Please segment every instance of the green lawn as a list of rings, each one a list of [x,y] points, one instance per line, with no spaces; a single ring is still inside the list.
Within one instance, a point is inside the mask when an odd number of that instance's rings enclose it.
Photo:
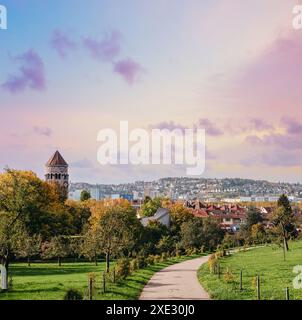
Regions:
[[[275,245],[243,251],[220,259],[221,273],[225,273],[228,268],[232,273],[234,277],[234,282],[228,283],[225,279],[223,274],[219,279],[217,275],[211,274],[207,264],[203,265],[199,270],[198,275],[200,281],[204,287],[209,293],[213,299],[222,300],[250,300],[257,299],[256,291],[254,283],[255,277],[258,273],[260,277],[261,299],[266,300],[285,300],[285,288],[289,286],[290,294],[290,299],[302,299],[302,289],[297,290],[293,288],[293,279],[298,275],[293,273],[293,267],[297,265],[302,265],[302,242],[290,242],[290,250],[286,256],[286,261],[283,261],[283,250]],[[243,272],[243,290],[239,291],[240,277],[240,272],[241,268]]]
[[[103,262],[96,266],[92,263],[63,263],[61,267],[54,263],[34,263],[29,268],[26,264],[20,263],[11,265],[10,270],[13,281],[13,288],[7,293],[0,293],[0,300],[61,300],[68,289],[73,288],[80,290],[85,296],[87,293],[88,273],[94,273],[96,286],[94,299],[107,300],[134,300],[138,298],[142,289],[154,273],[169,265],[195,257],[180,257],[139,270],[134,273],[125,280],[115,284],[108,282],[106,294],[102,293],[102,275],[105,268],[105,263]]]

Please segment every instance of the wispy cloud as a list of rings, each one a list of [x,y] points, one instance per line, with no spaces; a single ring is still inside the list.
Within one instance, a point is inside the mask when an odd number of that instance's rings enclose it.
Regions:
[[[38,135],[49,137],[51,136],[53,132],[52,129],[47,127],[42,127],[36,126],[33,128],[33,132]]]
[[[127,59],[121,60],[115,63],[114,66],[114,72],[118,74],[130,85],[138,81],[140,76],[144,71],[144,70],[140,64],[129,58]]]
[[[27,89],[33,89],[31,90],[41,91],[46,88],[46,82],[45,77],[44,64],[41,58],[35,50],[29,49],[28,51],[20,55],[12,58],[15,63],[20,63],[19,73],[14,75],[9,75],[6,81],[2,84],[2,88],[12,93],[18,93],[23,91]]]
[[[210,136],[218,136],[223,135],[223,131],[214,123],[208,119],[204,118],[200,118],[197,123],[196,126],[202,129],[204,129],[206,130],[206,134]]]
[[[53,33],[52,36],[51,41],[50,43],[52,48],[55,49],[61,58],[65,58],[67,56],[68,52],[75,50],[77,46],[75,42],[66,34],[60,30],[56,29]]]
[[[121,51],[121,46],[122,36],[120,32],[116,31],[112,31],[111,33],[106,35],[103,39],[99,40],[88,37],[84,38],[83,43],[84,47],[90,52],[91,57],[99,61],[107,62],[111,62],[119,56]]]

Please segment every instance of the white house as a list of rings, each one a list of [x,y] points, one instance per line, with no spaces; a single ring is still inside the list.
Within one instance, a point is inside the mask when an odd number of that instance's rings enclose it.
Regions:
[[[169,210],[163,208],[159,208],[153,217],[146,217],[141,219],[141,222],[143,226],[147,226],[150,220],[151,221],[157,221],[161,223],[167,227],[168,228],[170,228],[170,214]]]

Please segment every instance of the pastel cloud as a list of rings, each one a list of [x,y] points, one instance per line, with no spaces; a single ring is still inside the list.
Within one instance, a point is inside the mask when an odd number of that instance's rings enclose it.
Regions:
[[[33,89],[31,90],[41,91],[46,88],[46,82],[45,77],[44,64],[41,58],[36,51],[30,49],[24,53],[13,58],[13,62],[20,63],[19,73],[14,75],[9,75],[6,81],[2,84],[2,88],[12,93],[18,93],[23,91],[27,89]]]
[[[267,134],[261,137],[254,135],[247,136],[245,140],[246,142],[255,146],[270,146],[280,148],[284,150],[297,150],[302,149],[302,141],[301,137],[302,129],[302,123],[298,122],[298,121],[291,118],[286,117],[286,118],[281,119],[281,124],[286,132],[284,133],[273,133]]]
[[[218,128],[218,126],[214,123],[209,120],[209,119],[202,118],[198,120],[197,126],[202,129],[204,129],[206,130],[206,134],[210,136],[219,136],[223,134],[222,130]]]
[[[38,135],[49,137],[51,136],[53,132],[51,128],[46,127],[42,127],[36,126],[32,129],[34,130],[32,131]]]
[[[120,32],[116,31],[112,31],[109,35],[106,35],[103,39],[99,40],[94,39],[90,37],[84,38],[83,43],[84,47],[90,52],[91,57],[99,61],[110,62],[114,61],[114,59],[118,57],[121,51],[121,46],[122,36]]]
[[[243,104],[255,110],[262,111],[266,108],[270,110],[278,111],[279,114],[283,113],[285,108],[289,111],[296,111],[301,100],[302,75],[302,66],[301,62],[302,50],[302,38],[300,32],[288,32],[288,33],[275,39],[269,47],[246,67],[242,68],[236,77],[231,89],[233,97],[239,98],[246,102]],[[242,110],[242,103],[239,108]]]
[[[76,43],[68,37],[68,35],[57,29],[53,32],[50,44],[53,49],[55,49],[61,58],[65,58],[67,56],[68,52],[73,51],[76,47]]]
[[[122,60],[121,60],[115,63],[113,68],[114,72],[120,75],[127,83],[131,85],[139,80],[140,75],[144,72],[143,68],[140,64],[133,60],[129,58],[126,59]]]

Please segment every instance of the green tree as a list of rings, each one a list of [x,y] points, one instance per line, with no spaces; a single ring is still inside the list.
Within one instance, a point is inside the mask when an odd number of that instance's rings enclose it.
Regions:
[[[29,265],[30,267],[31,258],[38,255],[41,251],[42,239],[41,235],[33,234],[35,235],[30,236],[25,230],[23,234],[17,241],[17,247],[15,251],[17,257],[26,258],[27,258],[28,267]]]
[[[112,207],[103,214],[100,218],[97,225],[95,230],[100,246],[101,250],[106,256],[106,271],[109,272],[110,268],[110,257],[127,256],[131,251],[135,245],[136,240],[135,236],[140,227],[140,223],[136,217],[135,210],[129,212],[122,210],[118,207]]]
[[[140,216],[143,217],[149,217],[153,216],[160,207],[162,207],[162,204],[163,198],[159,197],[153,198],[155,199],[147,198],[147,196],[140,210]]]
[[[54,237],[48,242],[43,243],[42,248],[42,257],[45,259],[50,259],[57,258],[58,262],[59,267],[62,263],[62,259],[68,256],[70,252],[68,240],[67,238],[61,236],[57,236],[55,237]]]
[[[259,223],[262,223],[263,219],[263,218],[259,210],[254,206],[250,206],[247,211],[246,216],[246,224],[248,229],[251,230],[252,226]]]
[[[287,251],[289,250],[288,241],[291,235],[294,233],[295,229],[293,222],[294,218],[292,209],[289,201],[287,196],[283,194],[284,195],[281,195],[277,203],[277,207],[273,213],[273,222],[283,240],[284,250]]]
[[[181,226],[181,244],[185,249],[200,248],[203,244],[204,237],[203,236],[202,232],[203,226],[203,222],[201,218],[198,218],[194,217],[194,219],[188,221],[183,223]]]
[[[82,190],[81,193],[80,197],[80,201],[83,202],[89,200],[91,197],[90,191],[89,193],[87,190]]]
[[[47,211],[52,201],[55,201],[56,197],[52,190],[51,186],[41,180],[32,172],[6,169],[4,173],[0,174],[0,211],[4,213],[5,217],[2,222],[1,232],[2,246],[1,262],[2,274],[2,283],[5,287],[8,281],[3,277],[7,277],[9,264],[13,253],[13,240],[20,225],[24,224],[29,234],[32,235],[36,225],[36,220],[39,220],[40,213]]]
[[[17,215],[10,214],[6,212],[0,212],[0,251],[1,273],[1,286],[3,291],[8,291],[8,279],[9,265],[11,260],[19,245],[20,239],[23,239],[24,231],[24,226],[21,221],[17,219]]]
[[[80,243],[79,250],[80,257],[81,256],[83,256],[91,261],[94,261],[96,266],[98,263],[98,256],[102,253],[100,240],[98,232],[98,229],[95,230],[91,229],[87,229],[84,233]]]

